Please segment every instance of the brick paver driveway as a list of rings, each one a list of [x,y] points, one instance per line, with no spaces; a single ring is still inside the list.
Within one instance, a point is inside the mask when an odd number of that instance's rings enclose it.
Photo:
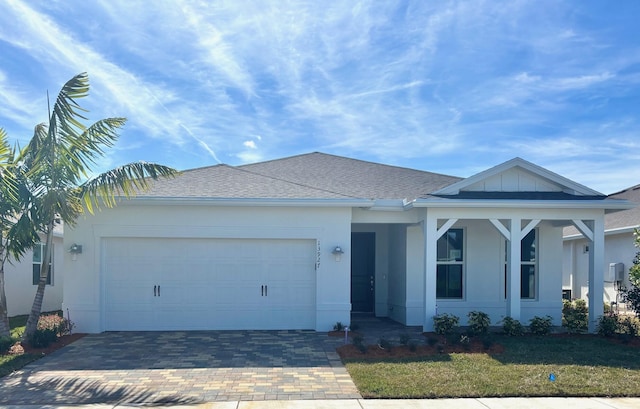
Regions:
[[[0,404],[29,404],[33,405],[56,404],[118,403],[191,403],[220,401],[294,399],[341,399],[361,398],[334,350],[341,340],[311,331],[202,331],[198,332],[120,332],[89,335],[62,349],[27,366],[20,371],[0,379]]]

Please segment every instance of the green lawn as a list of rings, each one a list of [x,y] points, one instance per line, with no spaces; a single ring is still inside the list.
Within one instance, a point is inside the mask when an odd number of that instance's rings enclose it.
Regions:
[[[496,338],[506,349],[502,354],[443,354],[417,359],[409,359],[381,362],[346,360],[345,364],[361,394],[367,398],[413,398],[531,396],[640,396],[640,348],[613,343],[606,339],[588,336],[572,338],[542,337],[504,337]],[[548,379],[552,372],[555,376],[555,382]]]
[[[0,355],[0,378],[12,372],[21,368],[27,364],[41,357],[39,355],[25,354],[23,355]],[[25,329],[28,316],[23,314],[22,316],[10,317],[9,319],[12,336],[17,338],[21,336]]]

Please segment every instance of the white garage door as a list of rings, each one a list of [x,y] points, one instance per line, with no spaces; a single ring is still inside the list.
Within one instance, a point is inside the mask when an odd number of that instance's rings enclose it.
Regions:
[[[103,240],[102,265],[105,330],[182,330],[215,329],[315,329],[316,298],[315,261],[315,240],[196,239],[109,238]]]

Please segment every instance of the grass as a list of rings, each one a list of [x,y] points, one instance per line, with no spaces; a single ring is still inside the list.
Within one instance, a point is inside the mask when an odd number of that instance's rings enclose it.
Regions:
[[[23,355],[0,355],[0,377],[5,376],[21,368],[27,364],[41,357],[41,356],[30,354],[25,354]],[[9,322],[11,330],[11,337],[19,338],[24,333],[28,316],[26,315],[22,315],[20,316],[10,317]]]
[[[505,346],[505,353],[495,355],[481,354],[445,354],[416,359],[409,359],[380,362],[346,360],[345,364],[361,394],[366,398],[431,398],[454,397],[551,396],[640,396],[640,348],[613,343],[606,339],[592,336],[578,336],[569,338],[547,337],[505,337],[496,340]],[[551,373],[555,374],[555,382],[548,379]]]

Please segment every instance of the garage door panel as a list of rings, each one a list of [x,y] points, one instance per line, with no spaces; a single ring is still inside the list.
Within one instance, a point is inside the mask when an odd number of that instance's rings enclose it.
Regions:
[[[208,239],[114,238],[103,239],[102,268],[104,288],[105,330],[224,329],[311,329],[315,327],[315,241],[308,240]],[[160,285],[162,295],[153,297],[154,285]],[[263,286],[269,289],[267,295],[262,290]]]

